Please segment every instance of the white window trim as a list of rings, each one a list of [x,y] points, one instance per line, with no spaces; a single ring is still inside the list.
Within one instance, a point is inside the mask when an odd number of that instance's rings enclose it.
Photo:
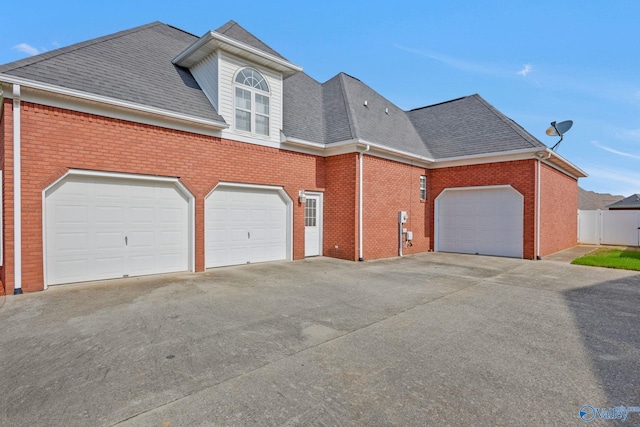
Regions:
[[[273,96],[268,82],[263,72],[253,67],[246,66],[238,69],[234,75],[232,81],[233,95],[233,129],[238,132],[249,135],[255,136],[261,138],[271,138],[271,99]],[[239,73],[246,69],[251,69],[259,73],[266,85],[268,90],[267,92],[257,88],[236,82],[236,79]],[[249,110],[238,107],[237,103],[236,88],[240,88],[251,93],[251,109]],[[238,110],[249,112],[251,116],[250,125],[252,130],[248,131],[238,128],[236,116],[237,109]],[[265,115],[257,112],[256,93],[265,96],[269,101],[269,114]],[[257,115],[268,118],[267,134],[258,133],[256,130],[256,117]]]

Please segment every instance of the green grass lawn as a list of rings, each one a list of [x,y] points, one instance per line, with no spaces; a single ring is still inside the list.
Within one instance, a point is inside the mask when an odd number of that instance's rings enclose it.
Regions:
[[[572,261],[572,264],[603,267],[632,270],[640,271],[640,249],[631,248],[623,249],[602,248],[587,254]]]

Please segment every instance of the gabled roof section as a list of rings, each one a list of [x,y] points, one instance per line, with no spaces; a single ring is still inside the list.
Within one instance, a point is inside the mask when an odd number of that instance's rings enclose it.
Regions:
[[[291,63],[235,22],[230,21],[215,31],[210,31],[206,33],[174,58],[172,63],[186,68],[190,68],[214,52],[220,49],[265,67],[278,71],[286,77],[302,71],[302,68]]]
[[[322,102],[324,113],[324,125],[325,143],[329,144],[342,141],[354,140],[357,137],[352,122],[341,74],[339,74],[322,84]]]
[[[640,209],[640,194],[634,194],[630,196],[608,206],[606,206],[610,209]]]
[[[233,39],[267,53],[287,61],[288,60],[245,29],[233,20],[231,20],[214,31],[220,34],[225,35]]]
[[[438,159],[513,151],[518,150],[539,148],[544,151],[547,147],[512,120],[500,112],[478,95],[469,96],[430,106],[407,111],[407,115],[431,153]]]
[[[375,143],[392,149],[428,157],[433,157],[421,139],[404,111],[359,80],[346,74],[342,73],[338,75],[345,100],[347,116],[348,116],[353,137],[363,141]]]
[[[0,74],[16,77],[113,99],[160,109],[224,123],[224,119],[216,112],[189,71],[172,64],[171,59],[195,41],[195,37],[183,31],[159,22],[149,24],[80,43],[0,66]]]

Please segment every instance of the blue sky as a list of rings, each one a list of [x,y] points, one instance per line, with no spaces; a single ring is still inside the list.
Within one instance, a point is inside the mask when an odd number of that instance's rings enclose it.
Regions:
[[[437,1],[324,1],[320,2],[286,1],[163,1],[146,2],[126,1],[93,2],[57,1],[12,2],[0,28],[0,64],[154,21],[161,21],[199,36],[233,19],[317,80],[323,82],[342,71],[358,78],[403,109],[411,109],[477,93],[546,144],[552,147],[559,139],[544,134],[551,121],[574,120],[574,125],[556,151],[590,175],[579,184],[587,190],[626,195],[640,192],[640,12],[640,2],[636,1]]]

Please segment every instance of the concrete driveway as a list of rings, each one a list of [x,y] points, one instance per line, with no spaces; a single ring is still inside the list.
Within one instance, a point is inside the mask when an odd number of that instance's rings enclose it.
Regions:
[[[640,273],[576,266],[560,261],[532,261],[438,253],[430,253],[399,258],[358,263],[322,258],[215,269],[206,273],[171,275],[53,287],[44,292],[6,297],[0,312],[0,394],[1,398],[0,425],[63,426],[329,425],[536,425],[584,425],[578,411],[585,405],[600,408],[640,406]],[[640,413],[629,413],[626,424],[640,425]]]

